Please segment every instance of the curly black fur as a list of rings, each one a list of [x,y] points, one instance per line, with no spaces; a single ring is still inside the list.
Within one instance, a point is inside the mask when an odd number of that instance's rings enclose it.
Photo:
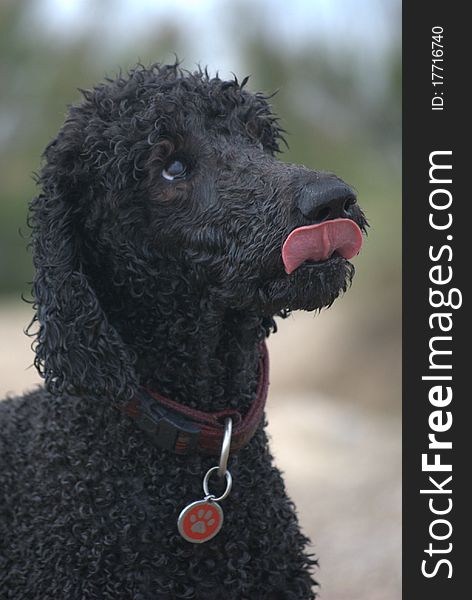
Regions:
[[[131,398],[140,384],[148,386],[173,399],[204,410],[249,406],[255,393],[260,342],[275,328],[273,318],[295,309],[315,310],[331,304],[350,282],[353,266],[340,256],[324,264],[306,266],[287,276],[282,265],[281,246],[290,231],[309,222],[296,208],[296,198],[307,184],[315,182],[320,175],[301,166],[281,163],[274,158],[283,135],[265,95],[248,93],[243,82],[213,79],[205,71],[185,72],[176,65],[137,68],[84,93],[82,104],[71,108],[64,126],[45,152],[45,164],[38,180],[43,190],[31,203],[32,242],[36,272],[34,284],[37,365],[47,387],[2,403],[0,494],[0,600],[172,600],[177,599],[284,600],[313,598],[312,559],[305,550],[308,541],[300,532],[293,506],[286,495],[279,471],[272,464],[263,425],[248,445],[230,460],[235,486],[224,504],[225,525],[211,542],[194,546],[179,537],[175,520],[185,504],[201,497],[201,478],[216,459],[199,456],[182,457],[155,448],[115,406]],[[173,182],[163,178],[163,171],[176,159],[187,166],[186,176]],[[366,221],[356,204],[348,215],[364,229]]]

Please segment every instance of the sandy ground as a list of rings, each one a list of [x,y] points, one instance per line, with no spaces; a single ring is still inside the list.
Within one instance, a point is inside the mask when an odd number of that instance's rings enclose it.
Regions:
[[[326,393],[326,377],[320,379],[324,385],[317,385],[317,372],[329,373],[330,379],[341,381],[346,373],[342,369],[336,370],[332,352],[343,354],[346,313],[339,309],[336,315],[331,311],[315,318],[301,314],[282,324],[281,331],[270,340],[271,366],[271,387],[268,410],[269,428],[272,439],[272,448],[278,465],[284,472],[288,490],[297,505],[302,526],[313,542],[313,549],[321,562],[317,577],[321,585],[320,596],[323,600],[399,600],[401,596],[400,570],[401,552],[401,487],[400,422],[397,410],[375,410],[370,402],[355,402],[362,387],[362,397],[368,397],[365,386],[369,385],[374,397],[377,392],[375,378],[352,383],[353,395],[346,393],[346,385],[332,385],[334,392]],[[7,393],[18,393],[38,383],[38,377],[33,367],[30,340],[21,332],[30,316],[30,308],[17,303],[0,304],[0,398]],[[367,362],[375,362],[375,374],[387,369],[386,364],[376,362],[376,358],[358,354],[354,368],[368,370]]]

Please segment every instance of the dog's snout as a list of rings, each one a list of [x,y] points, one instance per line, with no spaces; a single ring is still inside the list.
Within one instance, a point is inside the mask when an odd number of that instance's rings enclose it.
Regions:
[[[333,219],[349,217],[349,210],[356,202],[356,196],[352,189],[342,181],[331,178],[323,177],[314,182],[310,183],[304,187],[297,199],[297,207],[303,215],[313,223],[316,223]]]

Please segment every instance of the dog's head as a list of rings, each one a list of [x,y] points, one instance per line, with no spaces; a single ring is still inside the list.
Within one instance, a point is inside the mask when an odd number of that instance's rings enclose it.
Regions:
[[[33,244],[36,273],[34,288],[39,326],[36,363],[51,388],[59,391],[72,382],[73,388],[128,396],[136,383],[133,353],[123,340],[115,319],[126,296],[148,311],[152,298],[156,305],[170,295],[187,294],[193,305],[210,296],[215,302],[230,309],[250,309],[266,317],[296,309],[314,310],[331,304],[350,281],[354,269],[348,260],[358,252],[366,222],[351,188],[335,176],[276,160],[283,134],[265,95],[248,93],[245,80],[222,81],[201,71],[191,74],[172,66],[137,67],[125,78],[119,77],[84,93],[84,101],[71,109],[64,127],[45,151],[46,163],[39,178],[43,191],[32,203]]]

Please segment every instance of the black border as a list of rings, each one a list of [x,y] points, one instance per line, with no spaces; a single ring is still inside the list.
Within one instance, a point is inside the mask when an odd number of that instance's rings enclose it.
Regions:
[[[467,105],[472,101],[469,90],[469,62],[472,25],[465,14],[464,3],[429,1],[431,2],[403,2],[403,311],[403,599],[408,600],[453,600],[467,597],[471,594],[467,576],[472,569],[469,565],[472,554],[468,539],[472,527],[466,509],[470,501],[466,487],[471,470],[472,421],[469,417],[472,400],[467,378],[470,349],[469,338],[471,333],[466,282],[469,269],[466,244],[472,241],[472,197],[466,178],[472,169],[467,164],[472,153],[466,146],[471,120]],[[448,516],[453,529],[450,541],[453,545],[451,553],[444,556],[452,562],[452,577],[448,578],[448,567],[441,567],[436,576],[428,579],[421,572],[422,559],[429,557],[423,552],[430,542],[428,527],[434,517],[428,509],[428,497],[420,494],[420,490],[428,486],[428,474],[421,471],[421,454],[428,451],[428,416],[433,408],[427,399],[431,383],[420,378],[427,374],[429,358],[428,342],[432,334],[427,318],[433,311],[428,303],[430,261],[428,251],[430,244],[438,247],[444,243],[445,233],[432,230],[428,223],[429,197],[432,187],[429,181],[429,154],[436,150],[452,150],[452,164],[453,224],[451,229],[453,258],[449,264],[453,267],[453,286],[463,292],[463,306],[453,311],[452,348],[453,399],[449,409],[453,416],[453,426],[443,439],[452,439],[453,447],[449,456],[452,461],[452,511]],[[432,26],[442,26],[444,30],[444,111],[431,111],[431,99],[434,93],[431,81],[432,61]]]

